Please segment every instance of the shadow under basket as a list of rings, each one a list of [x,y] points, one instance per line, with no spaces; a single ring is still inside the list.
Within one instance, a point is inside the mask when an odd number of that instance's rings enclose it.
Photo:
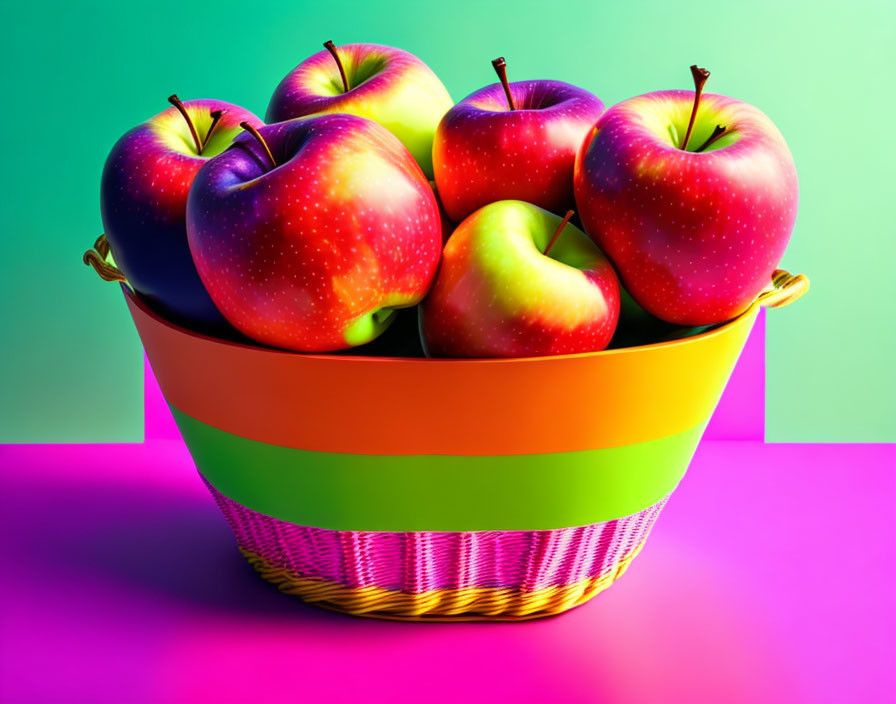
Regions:
[[[125,285],[121,287],[157,379],[197,467],[235,535],[240,551],[264,578],[308,602],[351,614],[405,620],[519,620],[557,614],[583,603],[611,585],[637,556],[666,500],[682,478],[762,305],[780,305],[785,293],[760,299],[738,318],[703,334],[670,342],[584,354],[522,359],[459,360],[299,354],[215,339],[180,328],[155,314]]]

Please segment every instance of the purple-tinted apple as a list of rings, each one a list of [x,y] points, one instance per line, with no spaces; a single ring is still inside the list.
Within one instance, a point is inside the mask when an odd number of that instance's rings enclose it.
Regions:
[[[432,178],[432,143],[435,130],[441,118],[454,102],[435,73],[420,58],[400,49],[374,44],[350,44],[337,47],[331,42],[325,42],[325,51],[317,52],[294,68],[276,88],[266,113],[266,120],[271,123],[319,113],[349,113],[373,120],[384,126],[403,142],[428,177]]]
[[[427,355],[457,357],[527,357],[587,352],[605,349],[613,335],[620,311],[620,286],[613,267],[583,231],[568,223],[572,210],[562,219],[536,205],[510,200],[489,204],[469,216],[457,227],[445,246],[436,281],[421,307],[421,330]]]
[[[438,265],[441,247],[439,212],[433,192],[414,158],[395,136],[373,121],[347,114],[332,114],[293,120],[263,127],[236,139],[234,147],[209,161],[197,175],[186,206],[189,244],[201,278],[219,310],[235,328],[257,342],[298,351],[323,352],[364,344],[379,336],[393,320],[397,309],[416,305],[428,291]]]
[[[183,103],[175,96],[170,96],[171,107],[126,133],[114,146],[106,161],[101,180],[101,209],[104,229],[117,265],[137,292],[162,314],[189,327],[216,330],[227,325],[200,281],[188,247],[185,220],[188,192],[199,169],[211,157],[225,150],[242,130],[239,125],[245,121],[261,127],[261,120],[243,108],[219,100],[193,100]]]
[[[491,202],[508,199],[530,202],[560,215],[573,206],[572,176],[576,155],[583,140],[605,109],[602,101],[588,91],[560,81],[538,80],[507,83],[505,62],[502,57],[493,62],[501,82],[478,90],[450,109],[438,126],[433,145],[433,160],[436,184],[443,204],[450,219],[458,223],[475,210]]]
[[[726,96],[701,93],[709,72],[693,67],[696,90],[655,92],[626,100],[607,111],[589,134],[577,158],[574,177],[576,204],[585,229],[613,262],[627,290],[646,311],[667,322],[691,326],[718,323],[740,315],[769,284],[791,236],[797,212],[798,182],[793,159],[782,135],[769,118],[753,106]]]

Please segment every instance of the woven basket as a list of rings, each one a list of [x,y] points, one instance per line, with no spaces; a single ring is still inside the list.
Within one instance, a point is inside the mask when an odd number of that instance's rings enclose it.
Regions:
[[[639,552],[665,500],[626,518],[574,528],[538,531],[396,532],[339,531],[295,525],[246,508],[230,499],[206,482],[236,537],[240,551],[264,579],[277,584],[280,590],[326,608],[359,615],[406,620],[461,620],[482,619],[523,620],[563,612],[590,599],[622,575]]]
[[[622,575],[642,547],[667,498],[683,476],[762,304],[773,307],[791,302],[809,286],[805,277],[776,272],[772,286],[741,316],[706,333],[671,342],[592,353],[527,359],[452,360],[299,354],[216,339],[183,329],[158,316],[122,282],[125,298],[159,384],[200,473],[232,529],[241,552],[264,578],[310,603],[352,614],[404,620],[518,620],[560,613],[590,599]],[[124,279],[106,258],[104,238],[84,258],[107,280]]]

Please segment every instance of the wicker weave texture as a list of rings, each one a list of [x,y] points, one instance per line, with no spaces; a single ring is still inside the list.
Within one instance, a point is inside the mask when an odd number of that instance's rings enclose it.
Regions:
[[[484,615],[495,617],[512,610],[517,618],[536,613],[556,613],[557,603],[569,609],[604,589],[623,572],[646,539],[666,499],[631,516],[581,527],[540,531],[418,532],[398,533],[332,530],[294,525],[251,510],[229,499],[208,485],[233,532],[242,552],[266,579],[307,600],[354,613],[398,617]]]

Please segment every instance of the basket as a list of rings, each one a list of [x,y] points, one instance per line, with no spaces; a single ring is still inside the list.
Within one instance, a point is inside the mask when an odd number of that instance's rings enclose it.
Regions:
[[[232,530],[242,554],[264,578],[308,602],[350,614],[405,620],[519,620],[561,613],[592,598],[621,576],[642,548],[664,504],[682,478],[762,305],[774,307],[793,301],[809,286],[806,278],[777,271],[772,286],[741,316],[708,332],[681,340],[592,353],[523,359],[429,359],[300,354],[212,338],[182,328],[158,316],[123,283],[124,296],[154,372],[198,470]]]

